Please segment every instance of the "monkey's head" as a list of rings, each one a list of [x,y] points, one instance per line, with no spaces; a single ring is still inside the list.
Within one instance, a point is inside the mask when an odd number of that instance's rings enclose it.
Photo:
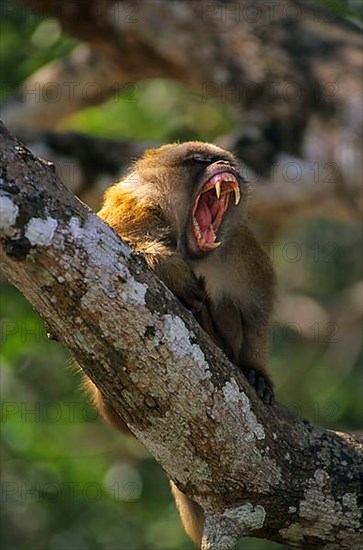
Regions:
[[[239,164],[232,154],[212,144],[197,142],[186,142],[186,143],[166,145],[157,149],[148,150],[141,159],[136,162],[131,173],[120,183],[123,188],[137,196],[138,200],[148,205],[148,209],[161,219],[168,229],[167,236],[181,253],[193,257],[200,257],[212,252],[226,241],[243,219],[246,194],[246,185],[239,171]]]

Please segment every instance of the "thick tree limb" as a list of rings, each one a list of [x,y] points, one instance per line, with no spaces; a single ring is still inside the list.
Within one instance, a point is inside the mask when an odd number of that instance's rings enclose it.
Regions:
[[[51,165],[36,158],[11,137],[1,124],[0,140],[1,200],[1,267],[3,272],[26,296],[127,423],[132,431],[145,445],[180,488],[203,506],[207,516],[203,549],[232,549],[239,536],[248,535],[266,538],[299,547],[356,548],[363,542],[359,501],[361,497],[362,445],[357,436],[325,431],[290,413],[279,404],[267,408],[257,397],[244,378],[196,323],[192,317],[107,225],[88,210],[58,180]]]

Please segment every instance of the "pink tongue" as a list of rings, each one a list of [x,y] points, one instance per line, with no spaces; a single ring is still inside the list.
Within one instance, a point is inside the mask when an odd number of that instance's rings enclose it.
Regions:
[[[202,230],[202,236],[205,242],[210,244],[214,242],[214,236],[211,230],[209,229],[205,229],[207,230]]]
[[[202,232],[203,232],[209,229],[211,224],[212,218],[210,210],[205,201],[201,200],[200,199],[199,204],[196,213],[196,218],[198,222],[200,228]]]

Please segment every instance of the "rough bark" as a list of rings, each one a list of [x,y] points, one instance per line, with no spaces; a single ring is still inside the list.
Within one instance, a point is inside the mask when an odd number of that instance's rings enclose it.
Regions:
[[[203,506],[207,517],[203,545],[205,549],[231,549],[239,537],[245,535],[266,538],[299,547],[356,548],[363,543],[360,508],[362,464],[362,443],[357,436],[323,430],[292,414],[279,404],[267,408],[257,397],[244,378],[207,336],[190,315],[145,266],[142,258],[135,256],[115,233],[65,188],[56,176],[52,165],[35,157],[9,134],[2,124],[0,138],[1,202],[1,270],[21,290],[127,423],[130,429],[149,450],[167,473],[183,491]]]
[[[102,101],[122,86],[147,78],[164,77],[177,80],[200,93],[202,99],[212,97],[232,107],[238,129],[226,142],[238,155],[259,182],[256,202],[251,205],[256,218],[282,223],[299,214],[331,215],[356,220],[362,213],[361,170],[362,82],[361,30],[349,22],[335,18],[323,9],[320,2],[281,0],[275,2],[243,0],[236,2],[223,2],[216,0],[191,1],[145,0],[138,2],[120,2],[93,0],[82,2],[71,0],[65,6],[61,1],[31,0],[25,5],[35,7],[42,14],[57,17],[66,30],[89,44],[90,48],[71,55],[69,59],[42,70],[25,83],[22,96],[4,107],[3,118],[13,129],[30,121],[32,128],[49,128],[66,114],[93,102]],[[51,79],[61,94],[57,103],[44,92]],[[89,84],[94,84],[96,99],[89,91]]]

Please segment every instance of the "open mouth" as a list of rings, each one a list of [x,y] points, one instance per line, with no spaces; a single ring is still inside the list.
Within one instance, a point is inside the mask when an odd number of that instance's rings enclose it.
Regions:
[[[224,215],[228,208],[231,193],[234,192],[235,206],[240,202],[240,191],[237,179],[232,173],[225,171],[216,174],[210,179],[205,184],[195,199],[192,212],[193,228],[193,233],[199,249],[204,252],[209,252],[220,246],[221,242],[217,242],[217,233]]]

